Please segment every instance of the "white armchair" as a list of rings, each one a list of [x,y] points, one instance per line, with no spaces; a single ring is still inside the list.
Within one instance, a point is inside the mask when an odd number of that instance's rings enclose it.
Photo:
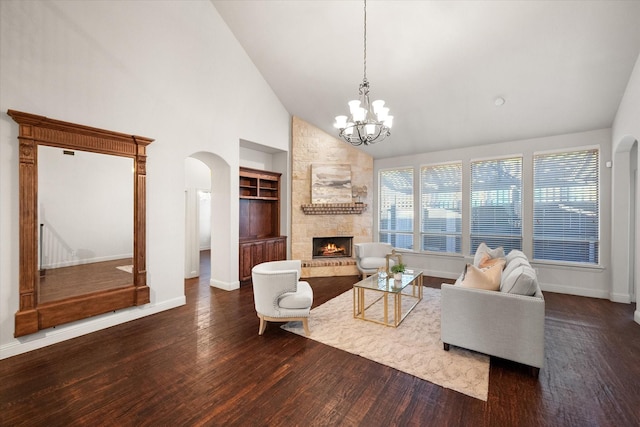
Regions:
[[[371,242],[367,243],[354,244],[355,250],[357,268],[362,275],[363,279],[370,275],[377,273],[378,269],[382,267],[386,267],[386,255],[392,253],[393,248],[392,244],[380,242]]]
[[[263,334],[267,321],[283,322],[296,321],[302,321],[306,336],[309,335],[308,320],[313,299],[313,291],[308,282],[299,280],[301,273],[301,260],[287,260],[267,262],[254,266],[252,270],[252,279],[255,307],[260,320],[259,335]]]

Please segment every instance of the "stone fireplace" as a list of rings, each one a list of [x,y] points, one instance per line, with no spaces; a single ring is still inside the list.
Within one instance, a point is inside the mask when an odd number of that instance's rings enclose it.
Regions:
[[[312,258],[315,259],[338,258],[349,258],[352,254],[352,248],[353,236],[335,236],[333,237],[314,237],[312,241],[313,243],[313,247]]]
[[[296,117],[292,119],[292,140],[291,157],[292,161],[291,186],[291,259],[300,259],[302,263],[302,277],[323,277],[359,275],[354,258],[354,244],[373,241],[373,214],[372,207],[374,178],[373,173],[373,158],[365,152],[355,148]],[[352,186],[365,187],[369,189],[367,196],[355,197],[352,203],[329,203],[315,206],[312,202],[312,165],[317,163],[330,164],[350,164]],[[317,257],[314,247],[314,238],[327,236],[351,238],[348,255],[336,257],[331,256]]]

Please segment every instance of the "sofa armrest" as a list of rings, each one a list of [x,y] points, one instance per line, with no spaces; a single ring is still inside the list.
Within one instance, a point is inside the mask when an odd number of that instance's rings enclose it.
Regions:
[[[461,287],[448,284],[441,284],[441,336],[443,343],[449,344],[514,361],[535,367],[542,368],[544,361],[544,338],[545,302],[542,297],[521,295]]]

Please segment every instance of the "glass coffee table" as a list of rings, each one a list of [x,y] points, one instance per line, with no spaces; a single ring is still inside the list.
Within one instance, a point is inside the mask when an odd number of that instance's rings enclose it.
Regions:
[[[353,285],[354,298],[353,307],[354,318],[356,318],[389,326],[397,327],[422,299],[423,295],[423,271],[409,269],[405,271],[400,281],[395,281],[392,275],[388,277],[383,273],[377,273]],[[389,296],[393,296],[393,312],[389,313]],[[410,304],[403,310],[403,299]]]

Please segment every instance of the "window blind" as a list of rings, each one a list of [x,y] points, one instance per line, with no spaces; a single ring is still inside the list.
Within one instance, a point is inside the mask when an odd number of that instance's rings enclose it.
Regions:
[[[521,226],[522,210],[522,157],[513,158],[477,161],[471,163],[471,254],[475,253],[479,243],[484,242],[491,248],[502,246],[506,254],[513,249],[522,249],[522,230]]]
[[[533,259],[597,264],[599,260],[599,153],[597,149],[570,152],[534,155],[534,174]]]
[[[421,167],[421,250],[452,253],[461,253],[462,179],[462,163],[447,164]]]
[[[414,187],[413,168],[400,168],[391,170],[384,170],[379,172],[379,241],[390,243],[396,248],[413,249]]]

